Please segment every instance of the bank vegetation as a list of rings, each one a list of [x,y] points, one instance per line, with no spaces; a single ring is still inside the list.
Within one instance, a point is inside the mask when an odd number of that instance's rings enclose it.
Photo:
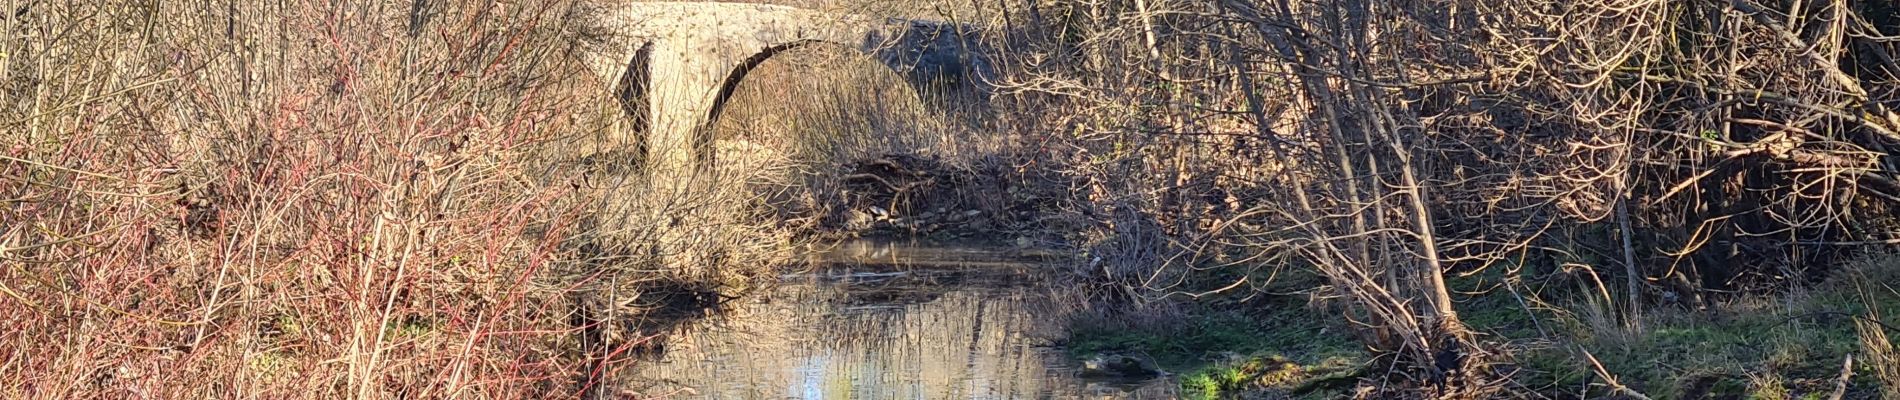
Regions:
[[[1892,147],[1900,144],[1894,39],[1900,15],[1886,2],[1832,1],[1179,1],[1131,0],[1000,5],[987,11],[1007,29],[995,34],[1004,59],[998,91],[1013,113],[1000,117],[1013,123],[1076,183],[1072,213],[1094,224],[1089,255],[1103,276],[1143,298],[1272,297],[1298,276],[1317,276],[1323,288],[1305,293],[1376,356],[1367,373],[1376,397],[1689,397],[1754,394],[1874,397],[1892,385],[1888,310],[1894,291],[1877,280],[1890,268],[1900,190]],[[1752,345],[1773,348],[1767,354],[1733,355]],[[1798,339],[1817,332],[1835,336],[1830,343]],[[1679,347],[1699,340],[1721,344],[1693,349]]]
[[[0,397],[548,398],[616,395],[601,383],[654,339],[634,322],[649,309],[741,291],[789,260],[805,237],[936,231],[890,221],[952,214],[988,217],[960,236],[1002,235],[1074,250],[1076,272],[1110,329],[1154,329],[1185,309],[1217,309],[1238,325],[1294,322],[1349,339],[1361,358],[1329,364],[1311,379],[1287,379],[1275,349],[1298,344],[1284,335],[1257,343],[1215,341],[1257,353],[1247,372],[1206,379],[1210,390],[1371,398],[1791,398],[1872,398],[1900,394],[1900,362],[1891,339],[1900,294],[1890,287],[1900,242],[1899,96],[1900,9],[1884,1],[1642,0],[1567,1],[1161,0],[828,4],[814,6],[957,21],[987,59],[963,77],[983,90],[957,99],[954,112],[893,111],[886,97],[811,97],[847,105],[788,121],[738,108],[722,128],[794,138],[756,167],[726,168],[697,183],[656,190],[611,131],[627,117],[605,83],[578,64],[590,5],[561,1],[184,2],[0,0],[0,347]],[[907,192],[853,189],[880,167],[943,185]],[[769,102],[772,88],[751,87],[736,96]],[[892,77],[868,72],[837,81],[874,82]],[[721,155],[757,151],[737,139]],[[1254,333],[1207,328],[1233,339]]]

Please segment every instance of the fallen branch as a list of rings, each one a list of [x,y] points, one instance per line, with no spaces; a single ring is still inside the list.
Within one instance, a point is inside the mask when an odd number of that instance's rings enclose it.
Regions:
[[[1596,374],[1614,391],[1632,397],[1643,400],[1652,400],[1652,398],[1619,383],[1613,375],[1609,373],[1605,367],[1586,349],[1579,345],[1578,348],[1592,365]]]

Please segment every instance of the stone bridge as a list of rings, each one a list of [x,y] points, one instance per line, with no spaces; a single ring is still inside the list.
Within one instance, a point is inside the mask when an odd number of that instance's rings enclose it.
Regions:
[[[698,2],[636,2],[602,7],[591,15],[587,63],[606,82],[613,82],[615,93],[630,117],[616,131],[614,141],[633,147],[650,168],[692,170],[710,159],[711,130],[730,96],[751,69],[779,53],[804,46],[819,45],[839,47],[882,61],[915,85],[948,82],[958,85],[975,85],[974,72],[983,70],[955,25],[938,21],[882,18],[771,5]]]

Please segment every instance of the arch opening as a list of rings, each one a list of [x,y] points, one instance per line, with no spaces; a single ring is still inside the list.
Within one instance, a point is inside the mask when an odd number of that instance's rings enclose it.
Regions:
[[[700,167],[706,167],[721,157],[717,141],[737,140],[787,152],[781,156],[805,158],[863,146],[877,137],[894,138],[908,136],[920,127],[915,124],[931,120],[913,83],[880,59],[850,46],[819,40],[799,40],[765,48],[741,61],[728,72],[693,135],[693,145]]]

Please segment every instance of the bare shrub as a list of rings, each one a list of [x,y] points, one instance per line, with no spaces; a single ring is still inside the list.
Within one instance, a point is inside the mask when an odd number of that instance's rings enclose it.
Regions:
[[[1247,271],[1289,264],[1325,275],[1367,343],[1405,359],[1405,380],[1436,385],[1449,372],[1482,374],[1485,355],[1460,328],[1445,275],[1477,275],[1499,267],[1535,277],[1568,275],[1572,265],[1619,280],[1569,289],[1591,297],[1598,318],[1639,333],[1642,309],[1657,302],[1705,307],[1708,298],[1783,288],[1831,272],[1831,261],[1857,246],[1893,242],[1894,169],[1889,149],[1896,141],[1891,55],[1891,10],[1874,2],[1634,1],[1630,2],[1242,1],[1187,3],[1134,1],[1052,2],[1015,10],[1005,20],[1017,28],[989,34],[1007,60],[999,86],[1008,104],[1031,111],[1007,122],[1049,135],[1041,159],[1079,178],[1075,212],[1093,221],[1105,277],[1154,295],[1256,288],[1263,273],[1207,283],[1205,270]],[[1489,384],[1473,378],[1468,391],[1436,394],[1482,396]]]
[[[745,204],[712,197],[629,203],[641,196],[603,183],[611,174],[563,165],[586,154],[575,149],[618,116],[600,87],[573,59],[569,2],[508,3],[451,1],[256,3],[0,1],[0,7],[0,174],[0,325],[0,396],[13,398],[232,397],[413,398],[534,398],[578,396],[577,381],[626,363],[625,353],[582,354],[574,311],[596,284],[665,278],[723,280],[714,264],[769,266],[778,249],[740,213],[723,213]],[[683,225],[698,231],[670,231],[660,253],[617,268],[591,268],[583,244],[624,231]],[[602,222],[620,206],[638,209]]]

